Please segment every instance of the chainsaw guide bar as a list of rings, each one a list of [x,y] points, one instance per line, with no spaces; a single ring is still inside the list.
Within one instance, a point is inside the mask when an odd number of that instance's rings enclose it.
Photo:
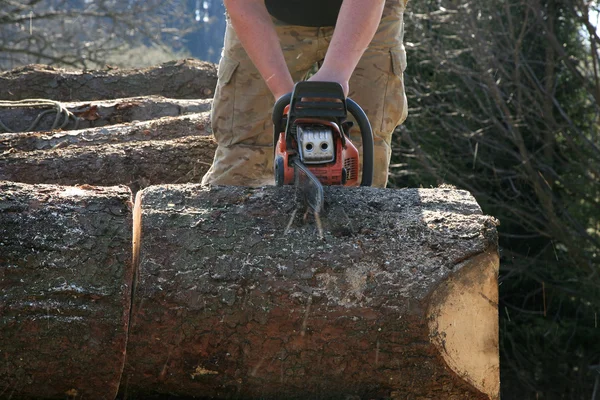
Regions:
[[[294,159],[295,179],[295,186],[298,193],[300,193],[305,203],[314,213],[318,214],[322,211],[324,204],[324,194],[323,187],[318,178],[297,158]]]

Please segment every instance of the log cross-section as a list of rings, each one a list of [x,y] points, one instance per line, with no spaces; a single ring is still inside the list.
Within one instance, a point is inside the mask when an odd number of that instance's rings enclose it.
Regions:
[[[296,212],[293,188],[202,187],[197,185],[153,186],[138,193],[136,227],[138,275],[122,389],[126,397],[158,392],[211,398],[286,399],[330,398],[499,399],[497,300],[497,239],[494,219],[483,214],[472,196],[464,191],[445,189],[417,190],[388,190],[369,188],[326,188],[327,207],[322,216],[323,239],[310,215],[306,221]]]

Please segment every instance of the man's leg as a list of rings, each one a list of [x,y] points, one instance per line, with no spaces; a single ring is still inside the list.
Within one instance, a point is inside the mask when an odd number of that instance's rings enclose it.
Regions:
[[[377,32],[354,72],[349,83],[350,87],[349,97],[358,103],[364,110],[368,117],[372,127],[374,136],[374,169],[373,186],[380,187],[386,187],[391,154],[391,139],[394,129],[407,118],[407,105],[404,87],[403,73],[406,66],[406,56],[403,42],[403,13],[404,9],[403,0],[388,1],[384,10],[384,15]],[[353,129],[352,136],[353,142],[360,145],[360,135],[357,129]]]
[[[248,57],[232,27],[228,22],[223,53],[218,70],[218,81],[211,114],[212,129],[218,144],[212,166],[202,180],[202,184],[250,186],[274,185],[273,158],[273,130],[271,113],[274,102],[272,95],[258,71]],[[317,29],[291,26],[276,22],[276,27],[288,66],[295,81],[299,80],[315,61],[316,40],[309,37],[316,34]]]

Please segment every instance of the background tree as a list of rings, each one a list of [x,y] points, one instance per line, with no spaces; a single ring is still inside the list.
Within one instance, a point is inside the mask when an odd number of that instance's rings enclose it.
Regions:
[[[102,66],[112,63],[127,64],[126,53],[132,49],[137,65],[164,61],[184,55],[183,37],[196,29],[189,2],[185,0],[168,1],[164,0],[123,0],[28,0],[24,1],[0,0],[0,68],[9,69],[26,64],[37,63],[87,68]]]
[[[501,222],[501,341],[503,398],[595,399],[599,396],[600,332],[597,321],[600,308],[600,140],[598,134],[600,91],[598,72],[598,36],[589,16],[597,13],[588,2],[568,0],[521,0],[483,1],[431,0],[411,3],[406,35],[409,63],[406,80],[410,107],[409,118],[396,139],[396,162],[393,181],[396,186],[433,185],[449,183],[473,192],[486,213],[498,217]]]
[[[226,24],[225,15],[225,8],[222,0],[194,0],[193,8],[194,14],[194,21],[198,29],[190,33],[185,37],[186,47],[190,51],[193,56],[205,61],[209,61],[215,63],[219,62],[223,45],[224,36]]]

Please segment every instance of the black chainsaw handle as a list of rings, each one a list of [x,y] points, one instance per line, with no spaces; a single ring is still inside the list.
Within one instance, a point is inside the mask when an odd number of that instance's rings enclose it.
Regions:
[[[362,137],[363,155],[363,165],[361,186],[371,186],[373,178],[374,168],[374,142],[372,130],[370,123],[363,109],[355,102],[351,98],[346,98],[347,109],[356,120]]]
[[[284,131],[285,127],[282,126],[285,107],[290,104],[292,96],[291,92],[280,97],[276,102],[273,109],[272,117],[274,130],[273,145],[275,152],[275,147],[279,139],[280,133]]]
[[[361,133],[363,149],[363,166],[361,186],[371,186],[373,178],[374,160],[374,143],[372,129],[367,116],[360,106],[350,98],[345,98],[347,109],[355,119]],[[280,97],[275,103],[272,116],[274,131],[273,141],[274,151],[279,139],[280,133],[284,131],[283,122],[283,116],[286,106],[290,104],[292,97],[292,92]]]

